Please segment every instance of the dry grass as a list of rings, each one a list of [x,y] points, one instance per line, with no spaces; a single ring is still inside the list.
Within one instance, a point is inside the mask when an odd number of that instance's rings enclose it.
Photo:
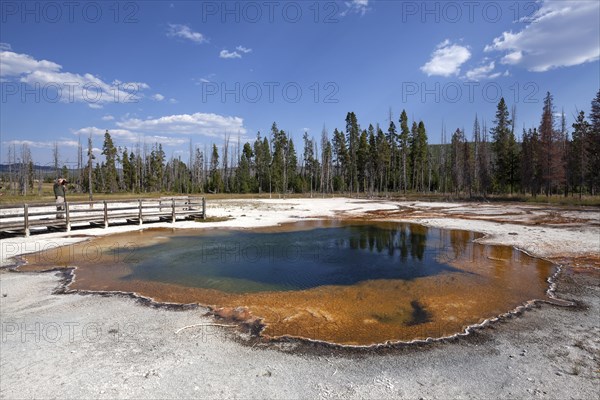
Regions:
[[[246,199],[265,199],[324,198],[351,197],[360,199],[379,198],[401,201],[457,201],[524,202],[528,203],[573,206],[600,206],[600,196],[583,196],[580,200],[579,196],[571,196],[555,195],[547,197],[542,195],[536,197],[516,195],[512,196],[502,196],[492,195],[485,198],[470,198],[466,196],[454,196],[450,194],[438,193],[410,193],[394,192],[382,193],[377,196],[370,196],[364,193],[358,194],[343,193],[325,194],[314,192],[311,197],[311,193],[292,194],[288,193],[284,195],[277,193],[252,193],[248,194],[228,193],[194,193],[193,196],[204,196],[209,200]],[[15,195],[4,188],[0,189],[0,204],[12,204],[54,201],[53,188],[53,183],[43,183],[40,194],[36,186],[32,193],[25,196]],[[111,200],[166,197],[171,196],[181,196],[186,194],[163,192],[145,192],[141,193],[94,193],[93,200]],[[90,196],[86,193],[75,193],[71,192],[67,194],[67,199],[71,201],[88,201]]]

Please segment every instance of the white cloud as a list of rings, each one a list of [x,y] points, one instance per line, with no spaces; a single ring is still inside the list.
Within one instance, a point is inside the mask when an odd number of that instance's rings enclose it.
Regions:
[[[193,81],[195,85],[200,85],[203,83],[208,83],[213,81],[216,76],[216,74],[215,73],[211,73],[209,74],[204,76],[200,78],[192,78],[192,82]]]
[[[600,59],[600,25],[597,20],[600,12],[600,2],[594,1],[541,1],[539,8],[532,17],[522,21],[529,23],[526,27],[518,32],[503,32],[501,36],[495,38],[492,44],[485,47],[485,52],[498,51],[507,52],[501,60],[502,64],[521,65],[531,71],[542,72],[555,68],[573,66]]]
[[[45,60],[39,61],[28,55],[15,53],[7,49],[2,48],[0,51],[0,76],[4,77],[13,76],[19,76],[25,74],[30,74],[37,71],[43,71],[49,73],[57,72],[61,70],[61,66],[53,62]]]
[[[365,15],[368,10],[369,0],[352,0],[345,2],[346,9],[340,15],[343,17],[350,13],[356,13],[361,15],[361,16]]]
[[[229,52],[229,51],[224,49],[224,50],[221,51],[219,55],[220,58],[229,59],[242,58],[241,53],[240,55],[237,51]]]
[[[491,61],[489,64],[485,64],[479,67],[474,68],[466,72],[465,75],[466,78],[471,81],[478,81],[486,79],[494,79],[502,75],[500,72],[491,73],[495,70],[495,62]]]
[[[142,96],[141,91],[149,88],[148,84],[141,82],[122,82],[118,80],[108,83],[98,77],[88,73],[82,75],[77,73],[62,72],[62,65],[46,60],[37,60],[29,55],[0,49],[0,72],[2,77],[15,79],[39,90],[56,90],[59,101],[67,103],[76,102],[85,102],[92,108],[101,108],[102,104],[111,102],[118,103],[129,103],[138,102]]]
[[[139,90],[149,89],[151,87],[147,84],[142,82],[123,82],[119,80],[113,80],[112,85],[115,86],[126,85],[130,85],[135,86],[136,89]]]
[[[174,98],[170,98],[169,101],[170,104],[177,104],[178,102],[179,101]]]
[[[253,51],[251,48],[246,48],[240,45],[241,46],[237,46],[236,49],[238,51],[247,54],[245,53],[249,53]]]
[[[170,146],[176,146],[189,143],[189,139],[185,138],[180,138],[163,136],[151,135],[149,136],[144,136],[144,141],[147,143],[159,143],[163,145]]]
[[[12,50],[11,44],[7,43],[0,42],[0,50],[4,51],[8,51]]]
[[[471,54],[468,47],[453,44],[447,39],[435,47],[437,48],[432,54],[430,60],[419,69],[429,76],[436,75],[446,77],[459,74],[461,65],[471,58]]]
[[[144,134],[131,131],[127,129],[108,129],[109,133],[117,146],[124,145],[124,146],[137,143],[160,143],[169,146],[175,146],[184,144],[189,142],[189,138],[176,137],[160,135]],[[73,132],[76,135],[88,136],[92,135],[100,138],[104,137],[106,130],[93,126],[79,129]]]
[[[113,139],[119,139],[131,142],[135,142],[139,140],[140,135],[125,129],[108,129],[110,134]],[[107,129],[105,128],[103,129],[95,127],[85,127],[72,132],[77,135],[88,136],[93,136],[104,137],[105,133]]]
[[[169,28],[167,32],[167,37],[177,37],[189,40],[198,44],[203,43],[208,41],[204,36],[204,35],[198,32],[194,32],[190,27],[186,25],[176,24],[169,24]]]
[[[142,119],[125,116],[124,120],[116,123],[117,127],[108,130],[116,145],[129,147],[133,144],[140,143],[160,143],[164,146],[180,146],[189,143],[189,135],[201,135],[221,139],[226,132],[244,135],[247,131],[243,125],[243,119],[236,117],[230,117],[213,114],[194,113],[190,115],[186,114],[165,116],[163,117]],[[72,132],[76,135],[92,136],[102,140],[107,129],[94,126],[88,126]]]
[[[239,117],[232,117],[209,113],[195,113],[193,114],[183,114],[166,116],[158,118],[144,120],[135,118],[117,122],[118,127],[126,130],[164,135],[175,134],[184,134],[189,135],[194,134],[212,137],[220,137],[226,132],[231,132],[245,134],[246,130],[243,125],[243,119]]]
[[[239,45],[240,46],[237,46],[235,51],[230,51],[226,49],[221,50],[219,54],[219,57],[225,59],[231,59],[242,58],[242,55],[245,54],[251,53],[253,51],[251,48],[247,48],[243,46]],[[202,82],[206,81],[207,82],[209,81],[201,79]],[[210,74],[213,75],[215,74]]]
[[[520,63],[523,57],[523,55],[522,51],[515,51],[505,55],[500,61],[504,64],[514,65]]]
[[[114,120],[114,116],[110,115],[106,115],[102,117],[102,120],[105,121],[109,121]]]
[[[156,101],[161,101],[165,99],[166,98],[162,95],[158,93],[152,96],[152,99]]]

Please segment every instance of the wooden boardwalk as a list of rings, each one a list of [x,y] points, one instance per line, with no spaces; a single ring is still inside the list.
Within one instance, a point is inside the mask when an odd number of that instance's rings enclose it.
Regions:
[[[206,219],[206,202],[204,197],[171,197],[151,199],[69,202],[65,202],[63,211],[57,211],[56,203],[39,203],[8,205],[0,205],[0,235],[21,234],[28,236],[33,232],[43,232],[59,230],[69,231],[74,228],[80,229],[94,227],[101,227],[106,228],[113,224],[135,223],[141,225],[145,222],[162,221],[174,222],[178,219]]]

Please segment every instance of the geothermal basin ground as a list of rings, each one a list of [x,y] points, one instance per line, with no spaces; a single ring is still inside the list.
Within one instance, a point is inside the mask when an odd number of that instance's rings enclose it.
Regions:
[[[137,225],[2,239],[2,268],[0,275],[2,338],[0,345],[0,398],[78,397],[109,398],[187,398],[191,397],[296,398],[507,398],[531,397],[550,398],[598,398],[600,389],[600,213],[597,208],[568,208],[507,203],[436,203],[335,198],[326,199],[221,200],[209,202],[208,213],[222,222],[200,222],[157,223],[145,227],[172,229],[244,228],[276,230],[278,225],[328,219],[421,224],[426,227],[473,231],[479,244],[510,246],[559,266],[553,287],[554,296],[574,304],[570,307],[538,302],[514,316],[507,316],[463,336],[442,341],[389,347],[345,348],[295,340],[263,341],[237,330],[230,321],[214,318],[205,307],[170,307],[124,295],[56,294],[68,278],[63,271],[40,273],[10,271],[18,258],[52,246],[72,245],[94,237],[138,231]]]

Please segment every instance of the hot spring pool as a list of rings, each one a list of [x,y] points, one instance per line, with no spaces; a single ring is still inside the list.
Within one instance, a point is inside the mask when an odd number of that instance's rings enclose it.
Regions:
[[[221,307],[245,307],[266,325],[263,334],[271,337],[292,336],[343,344],[362,345],[446,336],[463,331],[465,327],[506,312],[531,299],[544,298],[548,286],[547,279],[554,271],[552,263],[531,257],[510,247],[484,245],[474,242],[479,235],[472,232],[435,229],[413,224],[323,220],[298,223],[270,229],[252,230],[205,229],[199,230],[148,230],[99,238],[72,246],[57,248],[27,257],[30,264],[20,269],[40,270],[53,266],[78,266],[70,288],[79,290],[135,292],[162,302],[199,303],[215,309]]]

